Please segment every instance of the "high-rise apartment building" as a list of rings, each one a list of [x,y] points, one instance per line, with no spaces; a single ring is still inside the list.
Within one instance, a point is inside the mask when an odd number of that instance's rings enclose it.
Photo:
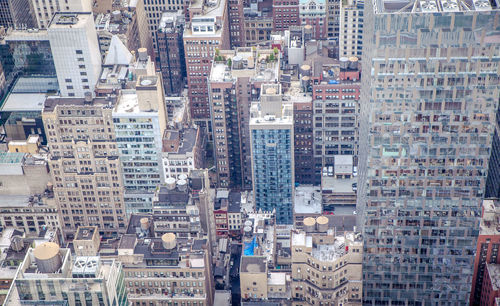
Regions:
[[[116,139],[115,128],[113,123],[112,110],[115,103],[112,99],[86,97],[88,98],[48,98],[45,102],[42,114],[50,152],[49,161],[50,171],[54,185],[54,194],[60,217],[60,224],[65,236],[73,237],[78,226],[97,226],[104,236],[109,237],[125,231],[126,218],[123,191],[122,173]]]
[[[207,4],[200,1],[191,4],[189,8],[190,18],[190,23],[186,25],[184,32],[184,45],[188,87],[188,92],[191,117],[195,123],[205,130],[209,132],[209,140],[211,135],[210,112],[208,85],[208,79],[212,65],[213,60],[217,50],[226,50],[230,48],[227,0],[218,0]]]
[[[470,305],[491,305],[484,298],[482,294],[485,288],[485,280],[487,279],[486,268],[487,264],[500,264],[499,247],[500,249],[500,221],[500,201],[497,199],[488,199],[483,201],[482,210],[482,215],[477,245],[474,267],[474,273],[472,281],[472,286],[470,298]]]
[[[35,27],[35,22],[31,5],[30,0],[5,0],[0,3],[0,26],[6,28],[26,29]]]
[[[181,10],[175,13],[164,12],[162,16],[156,35],[157,64],[162,74],[163,86],[166,95],[171,96],[179,96],[184,88],[184,81],[186,74],[183,39],[182,38],[184,30],[184,15]]]
[[[313,119],[314,129],[314,148],[315,172],[317,176],[321,176],[321,169],[334,166],[334,159],[336,155],[345,155],[358,156],[358,124],[360,85],[360,79],[361,75],[357,60],[352,62],[346,61],[341,61],[340,65],[336,64],[332,65],[323,65],[321,72],[318,76],[311,76],[314,115]]]
[[[120,157],[123,179],[125,207],[127,214],[152,212],[152,198],[157,186],[163,181],[163,168],[161,162],[162,137],[167,125],[166,113],[164,101],[163,89],[158,74],[138,76],[136,89],[122,90],[118,98],[113,114],[113,119],[118,150]],[[139,59],[138,64],[141,64]]]
[[[157,46],[157,40],[156,33],[159,28],[161,22],[162,16],[164,12],[175,12],[180,11],[187,14],[188,5],[190,1],[182,0],[166,0],[157,1],[143,0],[139,0],[140,4],[137,4],[144,10],[144,14],[146,21],[145,25],[149,33],[149,36],[152,42],[153,50],[149,50],[151,56],[153,51],[154,51],[156,59],[159,54],[155,54],[158,52]]]
[[[327,23],[326,12],[327,12],[325,0],[299,0],[299,17],[300,23],[306,30],[311,32],[312,39],[327,39]]]
[[[83,98],[86,92],[93,92],[101,71],[101,58],[94,21],[92,13],[56,13],[53,18],[48,28],[48,34],[58,80],[61,96],[66,97],[78,97]]]
[[[291,26],[296,26],[300,25],[299,10],[299,0],[273,0],[272,6],[273,14],[273,26],[275,31],[283,31],[287,30]]]
[[[365,2],[364,31],[363,76],[361,93],[358,206],[359,225],[363,226],[364,248],[363,272],[364,276],[364,302],[368,305],[387,304],[391,305],[466,304],[469,297],[473,273],[472,269],[480,223],[480,214],[490,154],[500,87],[497,58],[500,51],[500,41],[496,31],[500,12],[487,1],[476,0],[470,1],[438,0],[394,3],[389,1],[376,0]]]
[[[235,51],[220,51],[215,56],[209,80],[210,99],[212,115],[212,129],[214,141],[214,153],[216,161],[218,180],[218,186],[226,188],[251,189],[252,183],[249,128],[250,114],[250,106],[253,101],[258,101],[262,83],[276,83],[279,79],[279,53],[269,49],[239,48]]]
[[[163,137],[162,157],[163,173],[166,179],[170,177],[177,178],[181,175],[186,175],[191,171],[197,169],[202,169],[204,164],[204,155],[203,151],[205,147],[205,138],[200,128],[185,128],[180,130],[165,130]]]
[[[326,0],[326,16],[327,30],[327,34],[328,38],[337,40],[339,39],[340,19],[340,14],[341,0]]]
[[[364,18],[363,19],[364,11],[364,0],[348,0],[346,1],[342,1],[340,6],[339,29],[338,39],[339,49],[339,57],[361,57],[362,53]]]
[[[112,259],[103,259],[98,256],[77,256],[73,258],[69,249],[60,248],[56,242],[45,242],[29,250],[19,268],[14,281],[16,292],[12,290],[6,305],[14,304],[77,305],[113,305],[124,306],[129,305],[125,288],[122,264]]]
[[[68,1],[46,0],[31,0],[31,5],[32,5],[34,14],[36,18],[36,23],[38,28],[43,29],[48,28],[54,15],[58,12],[63,13],[70,13],[81,12],[92,13],[93,0],[74,0]]]
[[[500,102],[498,108],[496,115],[496,119],[495,130],[493,138],[490,160],[489,164],[488,175],[486,183],[485,192],[485,198],[492,197],[500,198]]]
[[[229,29],[231,48],[239,47],[245,47],[245,21],[244,8],[245,4],[244,1],[232,0],[228,0],[228,11],[229,9],[228,15]]]
[[[361,234],[352,232],[347,232],[342,235],[336,235],[334,229],[328,229],[328,218],[323,215],[315,219],[311,217],[304,219],[304,231],[292,232],[290,245],[291,249],[292,291],[292,305],[362,305],[362,272],[363,244]]]
[[[276,219],[277,223],[291,224],[293,220],[292,214],[293,210],[294,188],[295,181],[294,172],[294,152],[293,113],[291,104],[282,103],[281,84],[262,84],[260,102],[254,102],[251,108],[250,134],[252,165],[252,175],[254,199],[257,210],[270,211],[276,210]]]
[[[319,182],[316,182],[321,178],[315,175],[314,164],[313,137],[313,104],[309,101],[293,102],[294,137],[295,182],[302,184],[314,184],[318,186]]]

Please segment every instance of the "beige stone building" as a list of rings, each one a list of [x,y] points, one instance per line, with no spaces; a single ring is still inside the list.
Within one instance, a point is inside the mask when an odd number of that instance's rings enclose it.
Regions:
[[[62,230],[66,236],[72,237],[78,226],[97,226],[103,235],[109,237],[125,231],[126,221],[123,194],[123,186],[112,118],[112,108],[115,102],[111,99],[99,98],[92,99],[93,98],[50,98],[46,100],[42,116],[50,150],[49,164],[54,185],[54,194],[59,211]]]
[[[267,279],[268,273],[267,260],[265,256],[242,256],[241,262],[240,277],[241,298],[245,300],[248,299],[259,299],[263,300],[267,299]]]
[[[97,226],[83,226],[79,227],[76,233],[75,238],[73,241],[75,256],[94,256],[98,255],[100,244],[100,237]]]
[[[362,262],[363,246],[361,237],[358,233],[348,232],[341,236],[335,234],[332,229],[328,230],[328,219],[321,215],[312,223],[305,222],[304,231],[297,231],[292,233],[291,241],[292,263],[292,291],[293,305],[362,305]]]
[[[145,229],[141,226],[135,234],[127,234],[122,236],[118,249],[118,260],[123,263],[125,279],[125,285],[127,289],[129,302],[133,305],[182,305],[201,306],[213,304],[214,286],[212,282],[211,263],[211,257],[207,239],[189,238],[179,238],[173,233],[166,233],[159,237],[153,237],[154,233],[145,234]]]

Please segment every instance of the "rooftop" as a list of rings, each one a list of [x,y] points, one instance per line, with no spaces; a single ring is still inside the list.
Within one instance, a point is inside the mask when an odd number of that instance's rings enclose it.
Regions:
[[[164,145],[163,148],[163,152],[175,153],[180,154],[185,154],[192,151],[196,144],[197,136],[198,131],[197,128],[185,128],[181,130],[165,130],[164,134],[163,139],[168,140],[174,140],[179,139],[180,141],[179,146],[177,152],[175,152],[170,148]]]
[[[51,28],[52,29],[75,28],[82,28],[90,20],[92,20],[92,13],[82,12],[75,13],[63,12],[56,12],[53,17],[48,28],[50,33]]]
[[[129,90],[122,90],[115,107],[114,109],[114,113],[140,113],[139,104],[137,94],[135,90],[131,89]]]
[[[500,200],[496,199],[484,199],[483,202],[483,215],[481,219],[480,228],[480,235],[500,235]]]
[[[253,81],[262,82],[274,82],[278,80],[279,74],[279,60],[280,52],[276,53],[271,49],[254,49],[247,47],[234,50],[223,50],[219,52],[219,55],[215,55],[215,58],[211,72],[210,79],[213,82],[230,82],[234,79],[241,77],[250,77]]]
[[[81,226],[83,227],[78,227],[75,240],[92,240],[94,235],[97,231],[97,227],[95,226]]]
[[[272,272],[268,274],[268,285],[283,285],[283,287],[286,283],[286,273],[282,272]]]
[[[296,189],[295,194],[294,209],[294,213],[299,214],[322,214],[322,204],[321,191],[319,187],[309,186],[303,185],[305,186],[298,186]]]
[[[226,306],[230,306],[231,304],[231,291],[227,290],[217,290],[215,291],[214,300],[214,305]]]
[[[493,290],[496,291],[500,289],[500,264],[487,264],[488,273],[489,275]]]
[[[93,98],[90,102],[85,100],[85,98],[77,98],[55,97],[48,97],[45,102],[43,112],[53,112],[57,106],[101,106],[104,108],[112,108],[116,102],[116,98]]]
[[[25,154],[26,153],[10,152],[0,152],[0,164],[21,164],[24,158]]]
[[[252,273],[262,273],[266,272],[266,268],[267,266],[266,262],[266,258],[262,256],[242,256],[241,259],[241,272]]]
[[[357,183],[357,177],[352,177],[347,179],[343,178],[341,179],[334,176],[322,176],[321,180],[322,182],[322,187],[323,193],[326,189],[327,190],[332,193],[355,193],[355,191],[353,191],[352,185],[353,183]]]

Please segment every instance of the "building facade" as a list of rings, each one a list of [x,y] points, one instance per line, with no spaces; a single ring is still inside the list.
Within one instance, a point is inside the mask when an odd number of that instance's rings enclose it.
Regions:
[[[122,90],[117,103],[113,111],[113,120],[117,146],[120,157],[123,179],[125,207],[127,214],[136,213],[148,213],[152,211],[152,198],[157,186],[163,182],[163,171],[161,160],[162,137],[167,125],[167,121],[161,77],[155,74],[138,76],[135,90]]]
[[[211,140],[210,106],[209,102],[208,81],[213,60],[217,50],[225,50],[230,48],[229,29],[227,4],[227,0],[218,0],[212,8],[206,7],[205,3],[198,2],[189,6],[190,18],[190,23],[186,25],[183,35],[187,76],[189,103],[192,121],[208,132],[209,140]]]
[[[273,23],[274,31],[283,31],[287,30],[291,26],[296,26],[300,25],[299,10],[299,0],[273,0],[272,8],[273,12]]]
[[[34,28],[36,24],[34,16],[33,8],[29,0],[9,0],[3,1],[0,5],[0,26],[7,28],[26,29]]]
[[[322,40],[327,38],[327,30],[326,5],[325,0],[299,0],[299,13],[300,25],[304,26],[306,30],[311,32],[311,38],[313,39]]]
[[[358,129],[359,121],[358,116],[360,108],[360,73],[357,62],[353,62],[351,68],[334,65],[323,66],[323,71],[319,77],[312,77],[312,94],[314,103],[313,106],[314,115],[313,119],[314,129],[314,150],[315,172],[317,176],[321,175],[321,169],[330,167],[334,167],[334,159],[336,155],[345,155],[358,156],[358,141],[359,133]]]
[[[318,185],[320,177],[315,176],[314,165],[313,134],[313,106],[312,102],[294,102],[293,105],[294,131],[294,140],[295,182],[302,184],[313,184]]]
[[[57,75],[61,97],[84,97],[85,93],[92,92],[96,84],[101,72],[101,58],[97,36],[93,16],[91,12],[87,13],[56,13],[48,28],[48,35],[49,39]]]
[[[500,102],[499,107],[496,116],[496,122],[492,145],[491,153],[485,191],[485,197],[487,198],[491,197],[500,198]]]
[[[249,125],[250,117],[250,106],[253,101],[258,101],[261,90],[261,84],[266,82],[275,83],[279,80],[279,53],[269,49],[247,48],[239,48],[235,51],[229,51],[223,50],[216,54],[210,76],[210,103],[212,115],[212,127],[214,142],[214,153],[217,166],[218,186],[224,188],[251,189],[252,183],[250,147]]]
[[[339,57],[362,57],[363,30],[364,24],[363,25],[364,17],[363,19],[364,11],[364,0],[349,0],[347,1],[342,1],[341,3],[339,21],[339,33],[338,37],[339,51]]]
[[[293,232],[291,237],[292,295],[292,305],[362,305],[362,269],[363,247],[362,239],[359,233],[350,232],[336,236],[333,230],[327,232],[325,224],[315,224],[304,222],[304,231]],[[315,219],[320,222],[327,217],[322,216]]]
[[[253,189],[256,210],[271,211],[276,210],[276,219],[277,223],[291,224],[292,220],[295,178],[294,171],[294,143],[292,109],[291,105],[282,103],[281,84],[263,84],[260,102],[252,104],[250,124],[250,137],[251,145]]]
[[[126,214],[123,193],[123,180],[112,115],[112,108],[115,102],[102,98],[91,99],[75,98],[49,98],[45,102],[42,118],[48,135],[49,159],[49,165],[54,187],[54,194],[60,217],[61,228],[66,236],[73,236],[78,226],[97,226],[103,235],[107,237],[115,235],[125,230]]]
[[[171,96],[179,96],[182,92],[184,88],[184,80],[186,76],[185,60],[184,55],[184,47],[182,37],[184,30],[184,14],[180,11],[173,13],[163,13],[156,35],[156,41],[157,59],[158,67],[162,73],[163,87],[166,95]]]
[[[358,224],[364,229],[364,303],[368,305],[383,304],[464,304],[470,294],[473,273],[472,269],[480,222],[480,210],[485,185],[493,135],[500,85],[496,58],[500,50],[500,41],[493,30],[500,14],[486,2],[471,1],[466,11],[455,1],[416,2],[412,7],[392,6],[386,1],[365,2],[363,71],[372,72],[362,79],[360,122],[360,155],[357,212],[361,217]],[[482,33],[481,39],[473,33]]]
[[[486,267],[489,264],[500,264],[499,250],[500,244],[500,233],[499,229],[500,223],[498,218],[500,217],[500,203],[498,199],[485,199],[483,203],[482,215],[479,234],[477,244],[476,255],[474,265],[474,273],[472,281],[472,285],[470,299],[470,305],[491,305],[489,301],[483,297],[483,293],[487,286],[486,282],[488,278]]]
[[[36,27],[40,29],[47,29],[54,15],[58,12],[64,13],[67,12],[73,13],[78,12],[92,12],[93,1],[89,0],[77,0],[61,2],[53,0],[44,1],[40,0],[30,0],[33,8],[34,14],[36,18]]]
[[[73,258],[69,249],[63,249],[53,242],[45,242],[33,249],[29,249],[24,261],[20,265],[19,270],[14,281],[17,291],[16,295],[12,294],[9,300],[24,303],[39,303],[55,305],[74,305],[78,304],[87,306],[103,304],[124,306],[128,304],[124,281],[124,275],[121,264],[113,260],[102,259],[98,256],[77,256]]]

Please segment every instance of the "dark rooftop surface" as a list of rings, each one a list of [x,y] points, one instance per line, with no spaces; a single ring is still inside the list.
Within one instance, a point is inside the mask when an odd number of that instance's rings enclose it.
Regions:
[[[183,191],[177,188],[170,190],[165,186],[161,186],[158,192],[158,202],[153,204],[158,206],[181,205],[186,205],[189,201],[189,190],[187,189]]]
[[[180,139],[179,147],[177,152],[173,152],[171,149],[163,148],[163,152],[168,152],[181,154],[185,154],[192,151],[196,144],[197,132],[199,131],[195,128],[186,128],[180,131],[174,130],[165,130],[163,137],[163,139],[168,140],[173,140]]]
[[[136,240],[136,235],[132,234],[126,234],[122,236],[119,244],[119,248],[124,249],[130,249],[134,248]]]
[[[239,213],[240,211],[241,197],[241,193],[232,191],[229,195],[229,201],[228,212],[231,213]]]
[[[241,259],[241,272],[257,273],[264,272],[265,272],[266,268],[266,257],[260,256],[243,256]]]
[[[43,112],[51,112],[55,110],[56,106],[67,106],[71,105],[82,106],[86,105],[93,106],[101,106],[108,107],[112,108],[116,102],[116,96],[114,99],[102,98],[94,98],[91,102],[87,102],[84,98],[74,98],[48,97],[45,102]],[[99,117],[100,115],[95,114]]]
[[[77,231],[75,240],[92,240],[93,236],[96,231],[96,227],[90,226],[82,226],[84,227],[79,227]]]
[[[137,229],[140,229],[140,220],[143,218],[148,218],[150,221],[150,228],[146,236],[150,236],[149,233],[151,233],[151,215],[147,214],[132,214],[129,216],[129,220],[127,230],[127,234],[137,235]]]

